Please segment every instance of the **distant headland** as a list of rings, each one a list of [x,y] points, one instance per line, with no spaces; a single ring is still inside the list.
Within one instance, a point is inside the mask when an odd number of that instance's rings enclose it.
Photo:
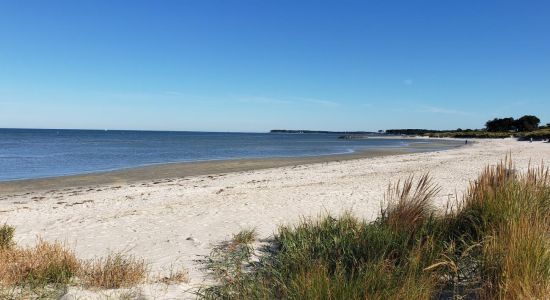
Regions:
[[[271,130],[270,133],[284,133],[309,134],[313,133],[322,134],[340,134],[340,139],[363,139],[372,136],[379,136],[383,135],[394,136],[412,136],[444,138],[505,138],[514,137],[520,140],[539,141],[550,141],[550,123],[543,125],[538,117],[531,115],[525,115],[516,119],[512,117],[496,118],[487,121],[484,128],[480,129],[463,129],[459,128],[455,130],[405,129],[394,129],[380,130],[376,132],[362,131],[326,131],[304,130]]]
[[[376,132],[362,131],[330,131],[308,130],[293,130],[279,129],[275,129],[270,131],[270,133],[283,133],[304,134],[352,134],[373,135],[378,135],[383,133],[383,131]]]

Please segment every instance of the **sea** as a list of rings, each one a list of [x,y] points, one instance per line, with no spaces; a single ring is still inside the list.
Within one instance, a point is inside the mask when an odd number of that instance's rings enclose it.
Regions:
[[[81,174],[130,168],[157,164],[204,161],[255,158],[299,157],[353,153],[365,150],[404,149],[411,152],[422,151],[437,151],[454,145],[442,145],[440,141],[436,143],[426,139],[382,139],[375,136],[364,139],[339,139],[340,134],[321,133],[317,134],[275,133],[246,133],[200,132],[98,130],[15,129],[0,129],[0,181],[18,180]]]

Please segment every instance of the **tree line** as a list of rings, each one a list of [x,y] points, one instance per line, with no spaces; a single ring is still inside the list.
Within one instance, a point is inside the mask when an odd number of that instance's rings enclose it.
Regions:
[[[550,128],[550,122],[544,126],[539,126],[541,120],[537,117],[532,115],[526,115],[516,119],[511,117],[501,118],[497,118],[487,121],[484,129],[469,129],[443,130],[413,129],[390,129],[386,130],[386,134],[395,135],[423,135],[432,133],[465,132],[502,132],[500,133],[509,132],[529,132],[537,130],[537,129]]]
[[[494,132],[510,131],[517,132],[525,132],[537,130],[539,128],[540,120],[538,117],[531,115],[525,115],[520,118],[516,119],[511,117],[503,118],[496,118],[492,120],[486,122],[485,126],[487,131]]]

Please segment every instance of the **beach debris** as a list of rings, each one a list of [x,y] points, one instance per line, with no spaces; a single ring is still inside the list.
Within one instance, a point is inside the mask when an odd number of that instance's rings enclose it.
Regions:
[[[202,242],[196,238],[192,236],[190,236],[185,239],[192,242],[194,246],[198,247],[198,246],[202,245]]]

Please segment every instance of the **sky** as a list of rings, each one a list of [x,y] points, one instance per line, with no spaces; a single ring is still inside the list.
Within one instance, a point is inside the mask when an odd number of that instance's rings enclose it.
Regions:
[[[273,129],[350,130],[375,130],[395,128],[426,128],[433,129],[482,128],[487,120],[497,117],[519,117],[526,114],[536,115],[545,123],[550,122],[550,1],[422,1],[345,1],[286,1],[132,0],[0,1],[0,128],[62,128],[219,131],[260,132]]]

